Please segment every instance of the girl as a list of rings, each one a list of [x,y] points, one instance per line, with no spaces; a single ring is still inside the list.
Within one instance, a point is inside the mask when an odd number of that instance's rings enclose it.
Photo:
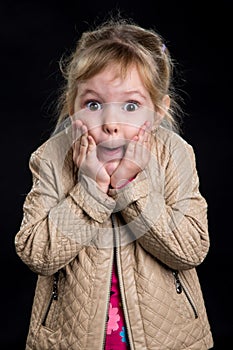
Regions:
[[[172,59],[160,36],[152,30],[147,30],[126,21],[116,20],[104,24],[95,30],[84,33],[65,68],[66,85],[61,100],[61,110],[55,131],[51,137],[33,153],[30,159],[30,167],[33,177],[33,186],[24,203],[24,215],[21,227],[15,238],[16,251],[20,257],[38,277],[27,340],[26,349],[121,350],[209,349],[214,346],[201,290],[195,268],[205,259],[209,249],[209,239],[207,223],[207,203],[200,193],[193,149],[178,133],[178,126],[174,117],[175,103],[171,88]]]

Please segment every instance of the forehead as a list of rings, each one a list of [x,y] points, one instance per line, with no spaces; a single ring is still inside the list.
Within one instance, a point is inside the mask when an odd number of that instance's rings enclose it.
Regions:
[[[87,90],[92,89],[90,90],[103,91],[109,91],[109,89],[117,92],[124,91],[128,91],[138,89],[145,93],[146,89],[142,80],[140,74],[136,65],[132,65],[125,71],[121,69],[121,67],[115,64],[116,65],[109,65],[103,69],[103,70],[92,77],[83,82],[80,82],[78,85],[79,94],[83,94]]]

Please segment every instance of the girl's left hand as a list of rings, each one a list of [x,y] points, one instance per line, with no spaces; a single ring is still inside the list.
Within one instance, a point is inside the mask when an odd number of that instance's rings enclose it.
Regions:
[[[126,183],[133,178],[146,167],[149,161],[151,153],[150,154],[151,146],[151,130],[149,122],[145,122],[139,130],[138,135],[134,136],[134,138],[130,141],[128,145],[124,156],[116,169],[113,173],[111,177],[111,186],[114,188],[122,187]]]

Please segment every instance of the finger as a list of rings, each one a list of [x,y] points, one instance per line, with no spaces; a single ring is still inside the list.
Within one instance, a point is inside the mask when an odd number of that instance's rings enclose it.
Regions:
[[[72,142],[73,154],[73,160],[76,160],[78,156],[80,147],[80,140],[82,133],[82,128],[83,124],[81,120],[73,120],[72,118],[72,138],[73,144]]]
[[[92,151],[96,150],[96,144],[92,136],[88,135],[87,140],[88,138],[88,147],[87,152],[88,154],[94,152]]]
[[[138,134],[139,137],[139,141],[140,143],[147,142],[148,136],[148,135],[150,132],[150,127],[151,123],[148,121],[146,121],[141,127]]]
[[[83,122],[80,120],[72,120],[72,138],[73,142],[76,142],[80,138],[82,134],[82,130]]]
[[[85,138],[87,137],[83,136],[82,137],[79,143],[79,149],[76,149],[75,156],[75,162],[77,166],[77,167],[81,167],[82,163],[85,161],[87,152],[88,142],[86,142]]]
[[[83,125],[81,126],[81,130],[82,136],[80,138],[80,143],[79,147],[80,149],[80,153],[85,153],[87,152],[88,144],[88,136],[87,129],[85,125]]]
[[[129,160],[134,159],[135,150],[136,144],[138,141],[139,137],[136,135],[135,135],[132,140],[128,143],[125,154],[124,158]]]
[[[147,135],[144,140],[143,143],[141,152],[141,156],[145,163],[147,163],[151,156],[151,152],[152,140],[151,133],[148,132],[146,133]]]
[[[139,142],[141,142],[142,141],[145,134],[146,127],[145,122],[140,128],[138,134]]]
[[[79,145],[79,149],[81,147],[87,147],[88,145],[87,137],[88,135],[86,126],[82,124],[79,128],[79,134],[80,134],[79,138],[75,142],[75,144]]]
[[[86,126],[82,125],[80,129],[80,131],[82,135],[74,144],[74,152],[73,157],[74,161],[79,168],[83,162],[86,158],[87,151],[88,145],[88,138],[87,140],[88,135]]]
[[[138,141],[135,143],[134,154],[135,159],[137,159],[139,163],[140,164],[144,164],[144,160],[146,163],[148,158],[148,153],[151,147],[151,135],[149,131],[148,130],[148,126],[146,123],[142,126],[141,130],[139,138],[138,136]]]
[[[151,136],[151,133],[147,131],[146,130],[144,136],[143,134],[142,142],[144,146],[148,146],[146,145],[150,143]]]
[[[143,126],[144,126],[144,133],[141,137],[141,141],[143,145],[147,147],[147,142],[149,146],[150,145],[151,137],[151,125],[149,121],[146,121]]]

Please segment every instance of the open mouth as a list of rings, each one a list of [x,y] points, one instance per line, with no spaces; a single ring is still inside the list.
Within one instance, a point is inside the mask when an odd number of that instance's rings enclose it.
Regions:
[[[103,145],[98,145],[97,152],[98,159],[102,162],[107,162],[123,158],[125,151],[125,146],[123,145],[115,147],[107,147]]]

